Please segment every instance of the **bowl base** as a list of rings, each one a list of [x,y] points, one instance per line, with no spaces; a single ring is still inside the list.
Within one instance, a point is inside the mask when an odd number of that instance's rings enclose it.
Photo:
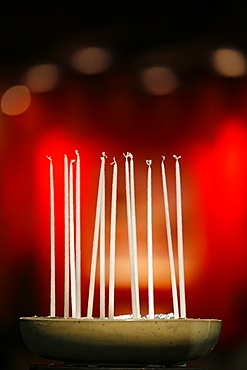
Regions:
[[[156,370],[160,368],[164,368],[166,370],[181,370],[186,368],[186,370],[208,370],[208,368],[199,366],[191,366],[184,363],[179,366],[180,365],[169,365],[172,367],[163,366],[165,365],[154,365],[144,366],[120,364],[106,364],[103,366],[99,366],[96,364],[75,364],[55,365],[56,369],[63,370],[88,370],[91,368],[95,368],[98,370],[144,370],[145,368],[148,370]],[[31,365],[28,370],[49,370],[54,364],[55,363],[50,363],[47,365]]]

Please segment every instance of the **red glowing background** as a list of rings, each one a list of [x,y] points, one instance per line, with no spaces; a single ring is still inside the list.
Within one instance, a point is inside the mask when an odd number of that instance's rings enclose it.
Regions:
[[[245,338],[247,305],[246,292],[247,275],[246,271],[247,173],[245,159],[247,155],[247,113],[244,103],[246,96],[245,84],[235,87],[238,97],[236,105],[229,105],[228,97],[224,94],[225,82],[212,80],[192,84],[187,91],[181,91],[170,96],[153,98],[133,92],[127,80],[122,81],[121,88],[112,78],[105,95],[101,95],[101,88],[84,88],[73,80],[66,88],[46,95],[34,95],[29,109],[20,116],[2,116],[1,150],[1,196],[1,295],[5,304],[1,305],[0,313],[7,328],[21,315],[49,315],[49,251],[50,245],[49,222],[49,162],[45,155],[53,157],[55,180],[56,234],[56,283],[57,315],[63,315],[63,156],[66,152],[70,159],[75,157],[75,149],[79,150],[81,158],[82,256],[82,315],[86,313],[97,188],[101,153],[105,150],[109,158],[106,169],[107,183],[107,220],[109,220],[111,175],[110,161],[115,155],[119,165],[118,214],[116,288],[116,314],[130,312],[130,296],[124,186],[124,161],[123,152],[130,151],[134,154],[136,173],[136,192],[141,308],[142,314],[147,314],[146,215],[146,159],[153,159],[153,187],[155,295],[155,309],[156,313],[172,311],[172,303],[161,183],[160,164],[162,155],[166,155],[166,162],[174,246],[176,241],[175,208],[175,179],[173,154],[182,155],[181,162],[187,317],[223,319],[222,345],[239,342]],[[98,287],[96,286],[94,313],[98,315]]]

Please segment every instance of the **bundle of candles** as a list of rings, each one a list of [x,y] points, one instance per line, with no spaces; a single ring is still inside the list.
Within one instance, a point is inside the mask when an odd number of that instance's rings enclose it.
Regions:
[[[70,302],[71,304],[71,318],[81,318],[81,245],[80,192],[80,154],[76,150],[76,158],[68,162],[68,157],[64,154],[64,277],[64,317],[70,317]],[[168,251],[170,270],[174,318],[186,318],[183,244],[181,188],[179,157],[174,155],[175,161],[176,187],[177,238],[178,260],[179,304],[178,297],[171,231],[165,164],[165,156],[162,157],[161,168]],[[106,318],[105,311],[105,178],[105,164],[107,156],[103,151],[101,158],[101,162],[99,178],[92,252],[87,311],[87,319],[93,319],[94,294],[98,253],[99,248],[100,290],[100,319]],[[127,151],[125,155],[125,179],[127,222],[129,253],[132,311],[131,316],[136,319],[141,318],[140,310],[138,271],[135,192],[134,164],[133,155]],[[107,318],[114,319],[115,266],[116,248],[117,189],[118,169],[115,157],[112,163],[112,182],[111,205],[110,234],[109,279],[109,291],[108,314]],[[154,312],[153,252],[152,227],[152,160],[147,160],[147,250],[148,272],[148,313],[147,318],[152,319],[157,317]],[[51,157],[47,157],[50,161],[50,214],[51,252],[50,310],[50,316],[55,318],[56,314],[55,285],[55,222],[53,162]],[[74,163],[76,167],[75,179],[76,181],[74,203],[74,176],[73,171]]]

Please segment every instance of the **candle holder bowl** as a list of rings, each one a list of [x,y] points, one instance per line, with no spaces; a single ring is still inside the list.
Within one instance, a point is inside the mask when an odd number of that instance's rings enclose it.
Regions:
[[[218,342],[221,333],[222,321],[215,319],[128,319],[100,319],[49,317],[35,317],[21,317],[19,321],[21,334],[26,345],[31,351],[44,358],[61,361],[67,364],[98,364],[103,365],[124,364],[153,365],[176,364],[197,359],[204,357],[211,352]]]

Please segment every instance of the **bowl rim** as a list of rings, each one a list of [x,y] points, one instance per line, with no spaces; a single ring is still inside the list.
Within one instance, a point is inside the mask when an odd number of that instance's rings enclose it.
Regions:
[[[153,319],[147,318],[117,318],[119,317],[113,318],[100,318],[96,317],[90,318],[86,317],[74,318],[76,317],[48,316],[30,316],[24,317],[24,316],[19,318],[20,321],[39,321],[43,322],[47,321],[58,322],[91,322],[89,323],[95,322],[99,322],[97,323],[104,322],[104,323],[111,322],[118,322],[116,323],[125,322],[135,322],[139,323],[148,322],[179,322],[215,322],[222,323],[222,319],[210,318],[212,319],[200,318],[151,318]]]

